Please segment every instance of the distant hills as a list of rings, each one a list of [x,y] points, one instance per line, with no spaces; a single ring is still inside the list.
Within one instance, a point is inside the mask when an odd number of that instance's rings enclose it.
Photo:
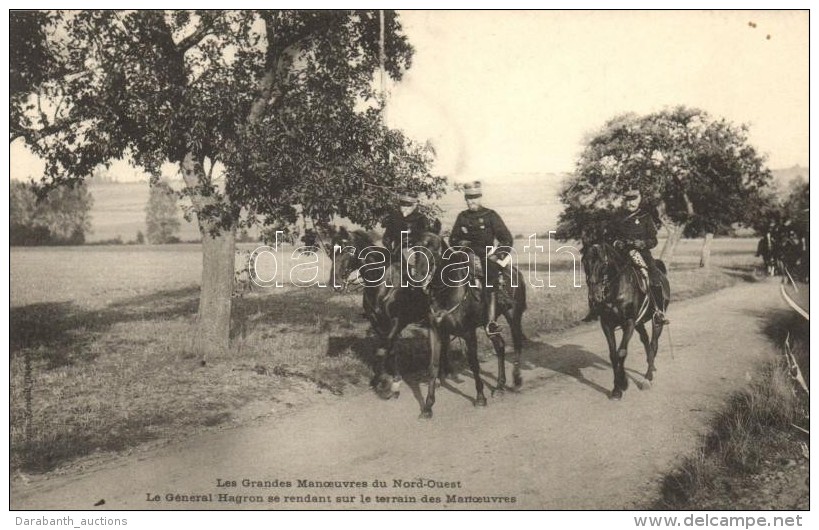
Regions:
[[[543,233],[555,229],[558,215],[563,210],[557,196],[561,185],[568,173],[515,173],[487,175],[482,177],[484,192],[484,206],[499,211],[513,235],[527,236],[533,233]],[[145,209],[149,195],[149,185],[145,182],[115,182],[92,180],[89,187],[94,199],[92,211],[92,233],[86,237],[89,242],[120,238],[124,241],[134,240],[138,231],[145,232]],[[436,202],[443,211],[442,221],[445,227],[452,226],[457,215],[465,206],[461,192],[451,190]],[[794,166],[789,168],[773,170],[775,186],[785,192],[790,181],[797,177],[809,178],[809,168]],[[182,241],[199,239],[199,232],[195,222],[185,222],[180,209],[181,230],[179,236]]]

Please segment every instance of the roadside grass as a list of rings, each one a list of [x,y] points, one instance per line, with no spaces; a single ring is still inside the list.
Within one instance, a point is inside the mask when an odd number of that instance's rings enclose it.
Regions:
[[[803,480],[807,478],[807,435],[796,428],[809,429],[809,399],[805,392],[794,384],[783,355],[762,367],[748,388],[733,395],[722,411],[713,418],[710,429],[697,453],[687,459],[663,481],[660,500],[648,508],[668,510],[705,509],[807,509],[808,489]],[[786,335],[790,332],[791,350],[805,377],[809,382],[809,325],[791,312],[775,315],[766,330],[777,345],[782,345]],[[788,482],[793,491],[781,498],[771,493],[771,481]]]
[[[283,287],[258,290],[234,301],[230,355],[209,360],[204,368],[189,352],[196,321],[202,258],[197,245],[176,245],[168,247],[120,247],[11,249],[10,363],[11,467],[14,472],[46,472],[91,456],[126,451],[146,442],[160,443],[207,428],[223,427],[294,410],[317,399],[368,391],[375,345],[362,314],[360,293],[335,294],[326,288]],[[524,331],[529,337],[573,327],[586,312],[586,292],[579,265],[566,253],[536,267],[544,288],[528,287],[528,309],[524,317]],[[674,303],[754,278],[753,241],[716,240],[710,270],[697,267],[699,243],[682,241],[670,272]],[[397,343],[401,371],[408,379],[425,377],[427,346],[424,330],[411,325]],[[480,334],[480,354],[490,356],[491,344]],[[528,266],[523,258],[521,268],[528,280]],[[284,259],[281,273],[289,274],[288,262]]]

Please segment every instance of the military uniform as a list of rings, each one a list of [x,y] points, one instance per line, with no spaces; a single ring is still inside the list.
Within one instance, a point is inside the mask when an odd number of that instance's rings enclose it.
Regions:
[[[622,241],[627,252],[635,251],[643,259],[643,265],[648,269],[653,284],[657,285],[658,281],[657,275],[658,271],[650,250],[657,246],[657,229],[652,215],[643,209],[630,213],[624,213],[619,222],[614,224],[614,235],[616,240]]]
[[[389,249],[391,253],[397,252],[401,244],[401,231],[409,231],[407,240],[410,246],[413,246],[422,234],[429,231],[429,221],[423,214],[416,209],[405,217],[401,212],[397,210],[390,213],[385,220],[383,224],[385,230],[382,240],[383,245]]]
[[[496,239],[501,247],[496,254],[502,260],[508,253],[503,247],[512,247],[513,239],[511,234],[500,217],[495,211],[481,206],[477,211],[465,210],[459,214],[451,231],[449,245],[456,246],[468,246],[477,256],[486,257],[486,246],[494,246]]]

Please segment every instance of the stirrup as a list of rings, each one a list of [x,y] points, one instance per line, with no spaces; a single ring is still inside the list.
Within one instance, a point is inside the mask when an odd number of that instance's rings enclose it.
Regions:
[[[501,334],[500,326],[495,321],[491,321],[486,325],[485,330],[488,337],[492,337]]]

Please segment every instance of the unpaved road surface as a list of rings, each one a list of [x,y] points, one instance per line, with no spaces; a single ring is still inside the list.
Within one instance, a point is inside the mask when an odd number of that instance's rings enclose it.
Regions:
[[[404,383],[400,398],[382,402],[372,393],[317,403],[295,414],[244,427],[200,435],[168,446],[121,459],[81,474],[12,482],[11,509],[96,509],[128,509],[299,509],[384,508],[603,509],[626,509],[641,505],[657,496],[661,478],[686,455],[696,450],[709,420],[730,393],[748,384],[757,364],[775,351],[762,329],[768,315],[785,307],[775,282],[748,283],[670,307],[673,359],[666,333],[661,339],[655,383],[647,390],[638,389],[646,364],[643,348],[635,334],[626,363],[631,385],[621,402],[607,399],[613,381],[604,338],[597,324],[584,325],[565,333],[532,337],[524,351],[524,384],[521,391],[492,396],[486,409],[473,407],[474,384],[467,370],[439,389],[432,420],[418,419],[426,383]],[[485,382],[494,387],[497,362],[490,358],[482,364]],[[346,481],[360,484],[320,484],[300,481]],[[241,485],[244,479],[263,483]]]

